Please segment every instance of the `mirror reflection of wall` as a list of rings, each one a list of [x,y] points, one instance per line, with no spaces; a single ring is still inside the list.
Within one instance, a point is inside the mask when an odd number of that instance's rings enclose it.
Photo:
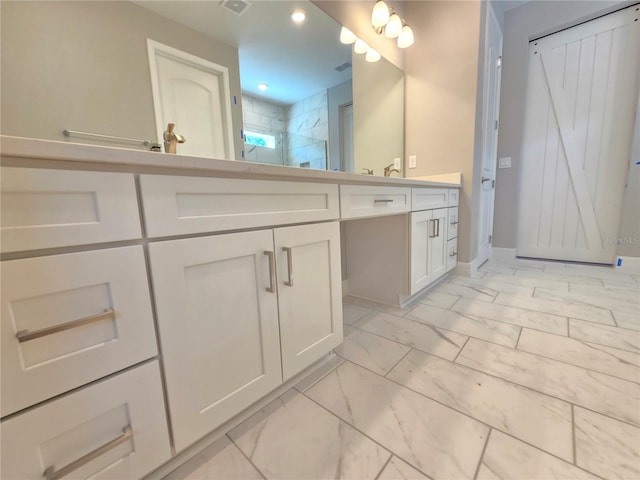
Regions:
[[[373,63],[366,62],[363,55],[353,55],[354,150],[355,163],[354,168],[356,173],[372,170],[374,175],[384,175],[384,168],[394,164],[394,158],[403,159],[404,135],[404,73],[389,62],[384,60]],[[392,172],[393,176],[402,176],[402,166],[399,172]]]
[[[3,135],[143,149],[148,147],[81,137],[63,137],[64,129],[121,137],[144,139],[159,143],[150,78],[147,38],[228,68],[231,103],[232,142],[235,159],[321,169],[354,171],[360,158],[372,163],[371,155],[374,149],[358,149],[359,139],[372,135],[367,144],[373,145],[375,137],[389,139],[393,133],[382,123],[383,135],[369,122],[360,122],[359,108],[368,109],[365,94],[373,83],[364,72],[353,88],[351,80],[351,46],[339,44],[340,25],[308,1],[253,2],[241,16],[228,11],[223,19],[221,1],[54,1],[0,2],[2,46],[1,66],[2,82],[1,125]],[[256,47],[272,37],[274,16],[283,24],[274,29],[289,32],[274,49],[260,50]],[[289,14],[294,5],[307,10],[309,23],[293,26]],[[326,48],[317,49],[321,33],[338,53],[328,54]],[[175,130],[189,140],[191,135],[177,124]],[[270,84],[266,93],[257,89],[259,82]],[[289,73],[276,65],[284,61],[290,64]],[[363,72],[374,71],[376,64],[368,64]],[[242,131],[251,133],[245,146]],[[359,123],[371,133],[361,134]],[[220,25],[212,27],[215,18],[222,19]],[[247,62],[247,56],[253,50],[253,62]],[[303,81],[295,72],[308,75]]]

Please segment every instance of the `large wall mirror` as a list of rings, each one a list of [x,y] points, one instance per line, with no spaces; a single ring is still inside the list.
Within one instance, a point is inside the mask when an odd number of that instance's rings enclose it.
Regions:
[[[367,169],[381,176],[384,167],[403,157],[404,73],[383,58],[377,63],[366,63],[363,56],[352,56],[351,46],[339,43],[340,25],[310,2],[300,1],[102,1],[1,1],[2,66],[2,135],[145,149],[149,146],[82,135],[63,136],[66,130],[162,143],[162,122],[175,117],[175,130],[186,138],[186,144],[178,146],[178,153],[308,168],[362,172]],[[201,59],[218,68],[221,76],[212,78],[212,94],[180,87],[172,100],[181,108],[165,104],[163,119],[158,113],[161,102],[152,88],[153,67],[148,39],[186,56]],[[228,145],[209,154],[199,138],[219,138]],[[196,112],[206,97],[214,97],[214,113]],[[306,12],[306,20],[300,24],[292,22],[291,13],[298,8]],[[162,62],[156,62],[160,74],[171,69]],[[219,135],[206,135],[209,128],[220,128]]]

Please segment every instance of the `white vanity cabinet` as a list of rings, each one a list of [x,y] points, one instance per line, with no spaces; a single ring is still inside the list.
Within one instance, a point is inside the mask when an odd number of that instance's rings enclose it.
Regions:
[[[274,389],[285,380],[312,364],[342,342],[342,322],[338,222],[156,242],[149,246],[151,265],[172,427],[176,449],[180,451],[249,406]]]
[[[427,210],[411,213],[410,229],[411,227],[410,270],[411,279],[410,286],[410,294],[413,295],[429,285],[446,273],[447,269],[447,224],[448,212],[446,208]]]
[[[171,455],[158,362],[154,360],[12,417],[2,423],[1,436],[1,477],[8,480],[79,479],[138,479],[169,459]]]
[[[457,242],[459,220],[458,219],[458,207],[448,207],[447,234],[447,272],[451,271],[457,264],[458,247]]]

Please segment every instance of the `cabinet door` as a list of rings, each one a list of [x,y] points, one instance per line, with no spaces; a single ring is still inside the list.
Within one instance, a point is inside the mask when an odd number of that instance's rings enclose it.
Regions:
[[[433,221],[435,229],[429,240],[429,257],[431,282],[436,280],[446,273],[448,256],[446,248],[447,244],[447,223],[448,213],[446,208],[433,210]]]
[[[2,462],[0,477],[4,479],[39,480],[50,478],[106,480],[111,479],[138,479],[170,459],[171,451],[158,362],[152,361],[39,406],[5,420],[2,424],[1,437],[1,450]]]
[[[325,223],[276,229],[274,233],[275,247],[277,254],[279,303],[283,377],[287,380],[326,354],[341,343],[343,338],[342,323],[342,304],[339,223]]]
[[[428,210],[411,213],[411,244],[410,252],[411,262],[410,266],[411,284],[411,295],[416,293],[431,283],[429,255],[429,240],[435,229],[435,225],[432,220],[433,216],[433,210]]]
[[[266,252],[273,253],[272,230],[261,231],[151,243],[149,248],[170,414],[176,450],[181,450],[223,423],[281,384],[281,372],[277,298],[271,280],[275,275]]]

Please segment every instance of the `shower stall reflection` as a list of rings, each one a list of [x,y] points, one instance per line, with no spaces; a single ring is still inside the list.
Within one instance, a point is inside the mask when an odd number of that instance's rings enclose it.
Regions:
[[[267,134],[245,131],[244,156],[245,160],[253,162],[325,170],[327,169],[327,142],[313,138],[288,132],[279,132]]]

